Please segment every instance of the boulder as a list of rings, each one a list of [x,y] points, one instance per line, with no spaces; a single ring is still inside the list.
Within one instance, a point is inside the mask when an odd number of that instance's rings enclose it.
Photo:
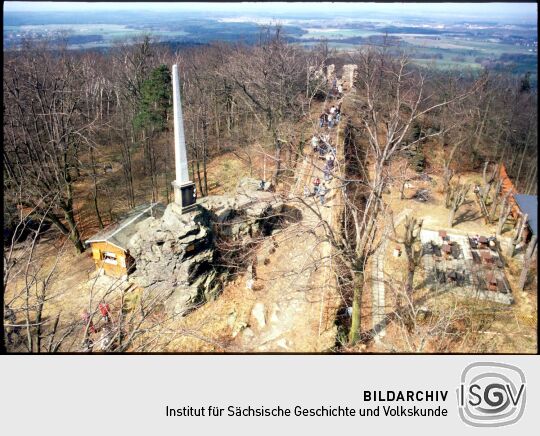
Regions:
[[[252,178],[242,178],[237,187],[236,196],[208,196],[201,199],[198,203],[210,212],[211,220],[214,224],[214,231],[235,240],[257,236],[263,231],[263,227],[269,219],[273,220],[280,213],[284,206],[282,202],[271,192],[260,190],[260,181]]]
[[[140,287],[156,294],[166,295],[166,307],[174,313],[183,313],[195,305],[215,296],[218,273],[212,265],[215,255],[213,240],[208,211],[202,208],[180,215],[169,204],[161,219],[153,219],[144,226],[140,226],[128,243],[129,252],[136,262],[136,268],[131,277]]]
[[[221,223],[232,217],[234,214],[234,210],[237,208],[234,197],[219,195],[214,196],[208,196],[203,198],[198,201],[198,204],[208,210],[212,215],[212,221],[219,223]]]
[[[252,340],[255,336],[255,334],[251,328],[247,327],[246,327],[242,329],[242,336],[244,340],[248,341]],[[233,331],[233,337],[235,337],[236,336]]]
[[[263,328],[266,324],[265,309],[264,304],[259,302],[255,304],[252,310],[251,314],[252,316],[255,320],[256,321],[259,328]]]
[[[275,324],[279,324],[280,323],[280,319],[279,316],[281,312],[277,304],[274,303],[272,306],[272,310],[270,316],[270,322]]]

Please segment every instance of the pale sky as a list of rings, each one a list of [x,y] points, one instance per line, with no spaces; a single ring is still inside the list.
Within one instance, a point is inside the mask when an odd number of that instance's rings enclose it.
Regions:
[[[457,18],[464,17],[473,17],[486,20],[494,18],[521,18],[536,22],[537,10],[537,3],[399,3],[350,3],[346,5],[337,3],[258,3],[254,2],[232,3],[176,3],[142,2],[125,3],[115,2],[40,2],[6,1],[4,5],[4,11],[64,11],[68,12],[77,11],[145,10],[160,11],[185,11],[208,10],[214,12],[233,12],[242,15],[248,14],[253,12],[273,14],[293,13],[318,10],[322,8],[333,8],[337,11],[382,13],[395,15],[408,14],[448,16]]]

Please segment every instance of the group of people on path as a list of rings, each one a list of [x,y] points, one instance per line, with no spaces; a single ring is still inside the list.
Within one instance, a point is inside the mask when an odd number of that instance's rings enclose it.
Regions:
[[[329,190],[326,184],[328,182],[333,178],[331,174],[334,169],[337,149],[332,145],[329,134],[324,133],[322,134],[314,134],[311,140],[312,147],[314,156],[317,156],[325,161],[323,171],[324,182],[322,184],[319,177],[313,178],[313,191],[307,186],[304,187],[304,197],[308,197],[313,196],[318,199],[323,206],[325,201],[325,196]]]
[[[312,193],[306,185],[304,188],[304,196],[307,197],[313,196],[319,199],[321,205],[324,205],[325,197],[328,191],[328,187],[327,187],[325,182],[321,183],[320,179],[317,176],[313,181],[313,191]]]
[[[313,196],[319,199],[321,205],[324,205],[326,195],[329,189],[326,184],[332,179],[332,172],[334,168],[337,151],[330,141],[330,134],[326,133],[316,134],[311,138],[311,143],[314,155],[318,155],[319,158],[325,160],[323,171],[324,182],[322,183],[318,176],[313,179],[313,188],[312,192],[308,186],[304,186],[304,197],[309,197]],[[331,87],[330,96],[339,96],[340,100],[333,104],[329,108],[325,108],[319,117],[319,127],[331,129],[340,122],[342,115],[341,111],[343,90],[341,83],[338,83],[337,78],[334,76]]]
[[[336,105],[332,105],[331,107],[324,110],[319,117],[319,128],[328,127],[326,128],[331,129],[338,124],[341,118],[341,107],[342,103],[340,100]]]
[[[335,156],[336,152],[335,147],[331,146],[330,135],[326,134],[322,134],[320,135],[314,134],[311,140],[311,143],[314,155],[319,155],[319,158],[323,159],[330,152]]]
[[[331,97],[336,97],[341,98],[343,95],[343,86],[341,81],[338,81],[337,77],[334,76],[332,79],[329,95]]]

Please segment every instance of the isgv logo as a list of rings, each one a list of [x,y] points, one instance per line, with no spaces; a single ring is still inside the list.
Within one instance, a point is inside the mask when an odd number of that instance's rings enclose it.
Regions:
[[[512,365],[492,362],[477,362],[466,367],[461,376],[461,384],[457,391],[459,412],[461,419],[469,425],[477,427],[499,427],[509,425],[518,421],[523,415],[526,402],[526,390],[525,377],[522,370]]]

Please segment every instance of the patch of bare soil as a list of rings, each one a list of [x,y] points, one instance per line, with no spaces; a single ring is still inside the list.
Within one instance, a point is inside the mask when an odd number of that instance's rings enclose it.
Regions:
[[[537,294],[534,290],[525,292],[513,291],[515,303],[510,306],[458,296],[450,293],[441,295],[424,287],[424,273],[420,265],[415,275],[415,298],[419,311],[417,323],[391,322],[386,329],[386,335],[381,344],[370,343],[367,351],[384,352],[426,352],[507,353],[537,353]],[[405,191],[405,200],[400,200],[399,183],[395,183],[384,197],[396,216],[402,209],[411,208],[415,217],[422,219],[424,228],[465,234],[490,236],[496,232],[496,226],[484,222],[477,204],[472,200],[473,192],[469,193],[470,200],[456,213],[457,222],[451,229],[448,225],[448,211],[444,206],[444,197],[441,191],[442,179],[436,174],[431,174],[432,182],[413,181],[414,188]],[[392,256],[396,243],[389,243],[385,255],[384,273],[386,286],[386,313],[392,313],[396,307],[396,291],[404,286],[406,269],[406,256],[397,257]],[[515,258],[507,262],[505,273],[513,290],[517,288],[521,265],[521,261]],[[425,203],[409,199],[416,189],[431,189],[431,199]],[[474,173],[461,174],[461,182],[474,184],[481,182],[481,175]],[[442,322],[446,322],[445,333],[441,339],[441,334]],[[412,178],[415,172],[410,172],[405,177]],[[401,164],[397,160],[392,172]],[[397,226],[398,235],[403,226]]]

